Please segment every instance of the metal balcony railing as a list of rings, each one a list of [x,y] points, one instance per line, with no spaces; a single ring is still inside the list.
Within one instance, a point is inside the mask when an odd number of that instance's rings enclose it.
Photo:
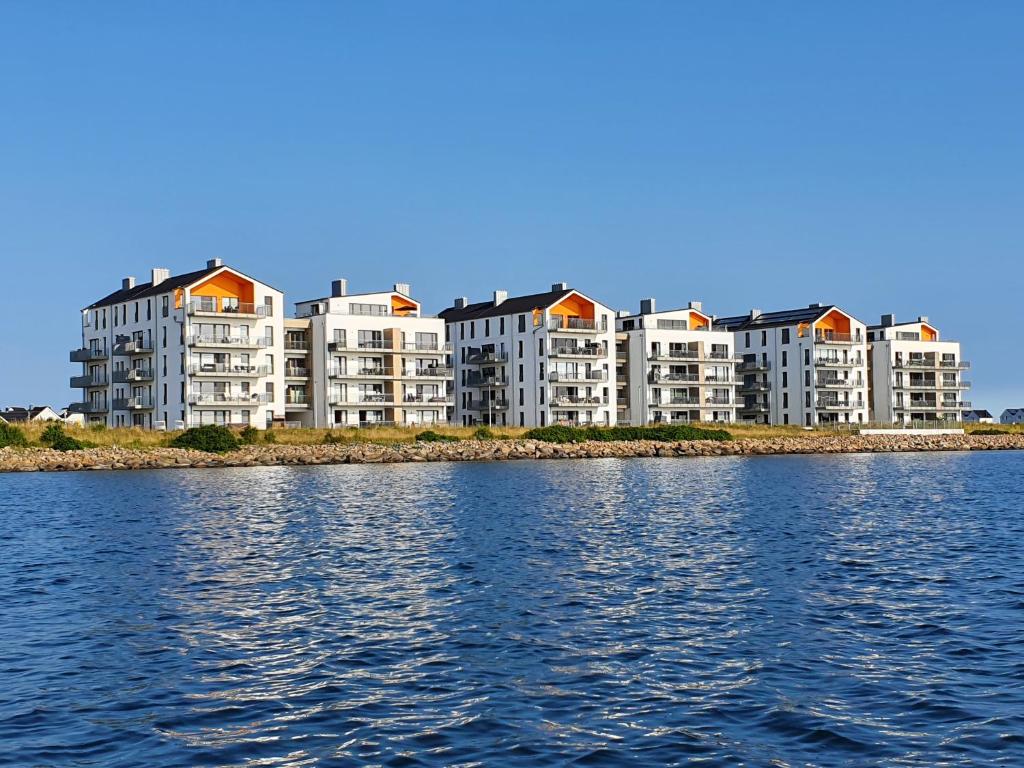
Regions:
[[[79,388],[102,387],[107,385],[108,381],[107,376],[101,372],[94,374],[87,374],[70,377],[70,386],[73,388]]]
[[[187,342],[189,346],[235,347],[246,348],[264,348],[268,346],[267,341],[264,337],[224,335],[214,334],[195,334],[188,337]]]
[[[112,372],[112,379],[113,383],[125,383],[145,381],[151,381],[154,376],[153,370],[148,368],[131,368],[129,369],[116,370]]]
[[[98,361],[107,359],[109,355],[106,349],[94,349],[89,347],[76,349],[71,351],[69,357],[69,361],[82,363],[87,362]]]
[[[560,382],[564,381],[568,382],[575,381],[591,382],[606,381],[608,376],[607,371],[601,370],[594,370],[586,372],[551,371],[548,375],[548,380],[552,382]]]
[[[198,392],[189,393],[188,399],[190,404],[195,405],[229,404],[244,405],[257,405],[269,402],[269,396],[265,393],[223,392],[208,393]]]
[[[265,306],[241,302],[227,305],[213,297],[193,297],[186,306],[187,315],[214,315],[227,318],[234,317],[242,318],[257,317],[265,317],[267,313]]]
[[[193,364],[188,367],[189,373],[193,375],[210,375],[252,377],[258,377],[268,375],[270,371],[268,366],[263,366],[236,364],[223,364],[208,363],[204,364]]]

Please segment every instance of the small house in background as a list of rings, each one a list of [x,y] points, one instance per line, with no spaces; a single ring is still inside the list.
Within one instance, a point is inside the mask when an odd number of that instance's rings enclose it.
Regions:
[[[977,423],[992,424],[995,420],[991,413],[986,410],[979,410],[966,410],[962,411],[962,421],[965,423]]]
[[[48,406],[30,406],[28,408],[20,407],[8,407],[1,411],[0,416],[5,421],[12,424],[25,423],[32,421],[62,421],[61,415]]]
[[[1000,418],[1000,423],[1005,424],[1020,424],[1024,423],[1024,408],[1010,408],[1003,411]]]
[[[60,416],[65,424],[77,426],[85,426],[85,416],[82,412],[73,411],[69,406],[60,411]]]

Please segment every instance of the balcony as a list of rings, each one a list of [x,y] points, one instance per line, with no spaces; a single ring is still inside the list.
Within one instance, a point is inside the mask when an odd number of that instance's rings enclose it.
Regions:
[[[694,360],[695,361],[701,359],[700,351],[687,349],[670,349],[650,353],[649,359],[655,361]]]
[[[333,378],[376,379],[388,379],[393,377],[394,369],[388,367],[378,366],[371,366],[369,367],[354,367],[351,369],[334,367],[328,370],[328,377]]]
[[[153,347],[151,339],[133,339],[115,343],[113,347],[113,354],[116,356],[127,356],[149,354],[153,353]]]
[[[147,382],[153,380],[154,375],[152,369],[146,368],[128,368],[130,369],[115,370],[112,374],[112,379],[113,383]]]
[[[425,367],[413,368],[408,369],[401,374],[406,378],[426,378],[449,379],[453,377],[453,369],[448,367],[438,366],[423,366]]]
[[[925,368],[932,369],[936,368],[962,370],[970,369],[971,365],[968,361],[947,360],[943,360],[936,358],[910,358],[912,359],[897,360],[893,362],[893,367],[897,369],[918,369]]]
[[[866,407],[864,400],[856,400],[844,401],[836,399],[822,398],[816,399],[816,408],[824,410],[849,410],[862,409]]]
[[[308,408],[310,405],[310,398],[304,393],[300,393],[286,392],[284,402],[286,409],[299,410]]]
[[[765,392],[770,391],[771,387],[770,382],[759,382],[755,381],[753,382],[739,382],[738,387],[740,392]]]
[[[970,409],[973,404],[969,401],[941,401],[915,400],[911,399],[902,403],[896,403],[894,409],[898,411],[912,411],[951,410]]]
[[[551,346],[547,356],[554,358],[574,358],[599,359],[607,357],[607,351],[603,345],[567,345],[560,344]]]
[[[105,349],[80,348],[71,351],[69,355],[69,361],[75,363],[82,363],[106,360],[109,356]]]
[[[548,381],[553,382],[602,382],[607,380],[607,371],[601,370],[593,370],[585,372],[551,371],[548,376]]]
[[[697,408],[704,404],[702,400],[698,397],[674,397],[657,402],[652,402],[650,407],[663,408],[673,408],[678,407]]]
[[[672,383],[676,382],[693,383],[699,383],[701,379],[699,374],[693,373],[676,373],[660,371],[651,371],[648,376],[649,383]]]
[[[734,383],[733,379],[728,376],[719,376],[711,374],[705,375],[703,380],[705,384],[716,385],[730,385]]]
[[[200,393],[189,393],[188,399],[189,405],[249,405],[256,406],[269,402],[269,396],[263,393],[228,392]]]
[[[299,354],[303,355],[309,352],[309,343],[304,339],[294,339],[286,338],[283,343],[283,347],[286,353],[291,354]]]
[[[736,403],[739,411],[744,413],[753,414],[766,414],[770,412],[770,407],[768,403],[764,402],[757,402],[751,403],[745,402]]]
[[[468,410],[487,412],[491,410],[505,410],[509,408],[509,401],[506,399],[482,400],[475,399],[469,401]]]
[[[733,404],[733,402],[731,398],[727,396],[709,396],[705,398],[705,406],[729,406]]]
[[[72,403],[68,408],[73,412],[85,414],[98,414],[107,413],[109,409],[107,403],[89,402]]]
[[[447,395],[439,394],[430,395],[428,394],[405,394],[402,399],[402,405],[452,405],[454,401],[453,397]]]
[[[135,396],[131,397],[114,399],[112,403],[113,410],[145,410],[152,409],[154,405],[153,401],[147,396]]]
[[[407,352],[411,352],[434,355],[439,354],[443,354],[451,351],[451,343],[411,342],[407,342],[400,345],[400,351]]]
[[[355,391],[345,394],[335,393],[330,396],[330,405],[335,406],[363,406],[367,405],[382,406],[389,406],[395,404],[395,399],[393,395],[389,393],[361,393]]]
[[[221,335],[203,335],[198,334],[187,337],[187,345],[193,347],[217,347],[258,349],[267,347],[267,341],[264,337]]]
[[[576,396],[564,395],[562,396],[551,396],[550,403],[550,407],[593,407],[607,404],[607,398],[599,396]]]
[[[864,379],[845,379],[837,377],[826,377],[822,378],[818,378],[814,381],[817,388],[830,388],[851,389],[865,387]]]
[[[309,369],[302,367],[286,366],[285,371],[285,378],[308,378],[310,374]]]
[[[80,388],[105,387],[108,382],[107,377],[105,373],[98,373],[94,374],[87,374],[70,377],[70,384],[71,388]]]
[[[815,342],[827,344],[859,344],[864,342],[864,337],[859,334],[842,333],[819,329],[815,331]]]
[[[467,357],[466,362],[469,365],[473,365],[477,366],[484,365],[492,365],[508,362],[508,352],[481,352]]]
[[[509,383],[508,378],[502,375],[488,376],[474,376],[472,375],[467,378],[466,386],[469,387],[486,389],[501,388],[507,387]]]
[[[262,305],[257,305],[250,303],[238,303],[226,306],[219,306],[216,298],[210,297],[194,297],[186,306],[186,311],[189,316],[212,316],[222,319],[242,319],[261,318],[266,316],[266,307]]]
[[[193,375],[202,376],[213,376],[222,377],[226,376],[252,378],[267,376],[270,372],[268,366],[220,364],[207,363],[209,364],[193,364],[188,367],[188,372]]]
[[[595,320],[582,318],[570,317],[556,317],[549,318],[548,327],[549,331],[565,332],[578,332],[594,334],[606,331],[606,326],[599,325]]]
[[[864,364],[862,358],[844,359],[828,356],[819,356],[814,358],[814,365],[818,367],[829,368],[850,368],[859,367]]]
[[[742,361],[737,363],[736,368],[736,373],[759,372],[771,370],[771,365],[770,361],[764,360],[754,360],[752,361]]]
[[[335,340],[328,343],[328,350],[331,352],[344,352],[348,351],[359,352],[374,351],[389,352],[393,351],[391,342],[383,340],[365,340],[359,341]]]

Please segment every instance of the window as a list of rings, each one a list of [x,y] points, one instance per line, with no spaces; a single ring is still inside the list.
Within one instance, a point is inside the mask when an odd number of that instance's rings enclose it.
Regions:
[[[485,325],[484,336],[489,338],[490,334],[490,323],[489,319],[485,319]]]
[[[162,298],[162,316],[166,318],[169,316],[169,296],[165,294]]]
[[[524,406],[525,389],[519,387],[518,394],[519,406]]]
[[[789,417],[788,413],[784,413],[786,414],[783,414],[783,424],[788,426],[789,422]]]
[[[525,426],[525,415],[522,411],[519,414],[519,426],[521,427]]]
[[[167,376],[167,356],[163,354],[162,359],[162,376]]]
[[[810,350],[805,348],[804,353],[804,365],[809,365],[810,363]]]
[[[520,314],[518,320],[518,329],[520,333],[524,333],[526,330],[526,314]]]
[[[538,355],[543,357],[544,353],[544,338],[539,338],[538,341]]]
[[[804,374],[804,386],[806,387],[810,387],[810,371],[805,369]]]
[[[781,363],[784,368],[788,365],[788,355],[787,351],[783,350],[781,354]]]
[[[805,392],[805,407],[809,408],[810,406],[810,392]]]
[[[463,323],[460,323],[460,340],[464,340],[465,338],[465,322],[461,322]]]
[[[751,344],[750,343],[750,333],[746,331],[744,338],[744,340],[745,348],[749,348]]]
[[[162,340],[161,347],[166,349],[167,343],[167,328],[165,325],[162,329]]]
[[[137,300],[134,304],[134,322],[137,323],[139,322],[139,303]]]
[[[273,327],[269,325],[265,327],[265,336],[264,336],[267,346],[273,346]],[[242,335],[247,335],[246,333]]]
[[[767,343],[767,331],[762,331],[761,334],[761,345],[766,347]]]
[[[789,406],[789,401],[788,392],[784,392],[783,394],[783,398],[782,407],[784,408],[788,408]]]
[[[267,317],[271,317],[274,315],[273,306],[273,298],[270,296],[266,296],[264,299],[264,315]]]
[[[544,380],[544,363],[542,362],[540,363],[539,364],[539,380]]]
[[[470,321],[470,339],[475,338],[475,321]]]
[[[783,388],[789,387],[788,386],[788,372],[784,371],[782,373],[782,384]]]
[[[790,343],[790,329],[784,328],[781,332],[781,339],[783,344],[787,344]]]
[[[540,416],[540,424],[542,427],[546,425],[546,415],[544,411],[541,411]]]
[[[147,321],[150,321],[152,318],[152,314],[151,299],[147,299],[146,304],[146,311]]]
[[[499,320],[499,333],[502,335],[506,334],[505,333],[505,319],[506,318],[502,317]]]
[[[523,341],[519,339],[518,344],[518,355],[517,355],[520,359],[523,357],[524,351]]]
[[[162,389],[162,405],[166,406],[167,402],[167,384],[163,382]],[[166,415],[165,418],[166,421]]]
[[[520,363],[518,367],[518,381],[523,383],[524,379],[524,365]]]
[[[265,358],[268,374],[274,374],[274,356],[271,354],[266,354]]]

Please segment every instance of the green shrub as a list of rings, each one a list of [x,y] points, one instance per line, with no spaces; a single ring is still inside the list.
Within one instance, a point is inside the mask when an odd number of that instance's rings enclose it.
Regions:
[[[28,445],[28,442],[23,431],[19,428],[5,422],[0,422],[0,448],[5,447],[24,447]]]
[[[101,432],[106,430],[107,426],[105,422],[95,422],[89,426],[90,429],[97,432]]]
[[[555,443],[573,443],[587,441],[625,441],[648,440],[666,442],[693,440],[728,440],[732,437],[727,431],[719,429],[707,429],[684,424],[672,425],[667,424],[641,427],[620,426],[614,427],[576,427],[557,425],[531,429],[524,434],[523,438]]]
[[[495,435],[489,427],[485,426],[479,426],[473,433],[472,438],[478,440],[491,440],[495,439]]]
[[[174,438],[169,445],[173,447],[219,453],[237,450],[241,444],[237,436],[229,429],[220,425],[210,424],[199,427],[191,428]]]
[[[982,429],[974,430],[969,434],[976,435],[1000,435],[1011,434],[1010,430],[1006,430],[991,428],[984,428]]]
[[[86,444],[66,434],[62,425],[56,422],[50,422],[43,431],[40,437],[40,441],[44,444],[55,450],[62,451],[81,450],[86,447]]]
[[[427,430],[418,434],[414,437],[416,442],[459,442],[461,438],[451,435],[447,435],[438,433],[431,430]]]
[[[273,444],[277,442],[276,434],[273,430],[268,427],[265,431],[263,437],[263,442]]]
[[[346,438],[342,435],[329,430],[324,436],[323,440],[323,444],[342,444],[347,442]]]
[[[241,443],[246,444],[256,444],[259,440],[259,431],[249,424],[240,431],[239,436],[238,436]]]

